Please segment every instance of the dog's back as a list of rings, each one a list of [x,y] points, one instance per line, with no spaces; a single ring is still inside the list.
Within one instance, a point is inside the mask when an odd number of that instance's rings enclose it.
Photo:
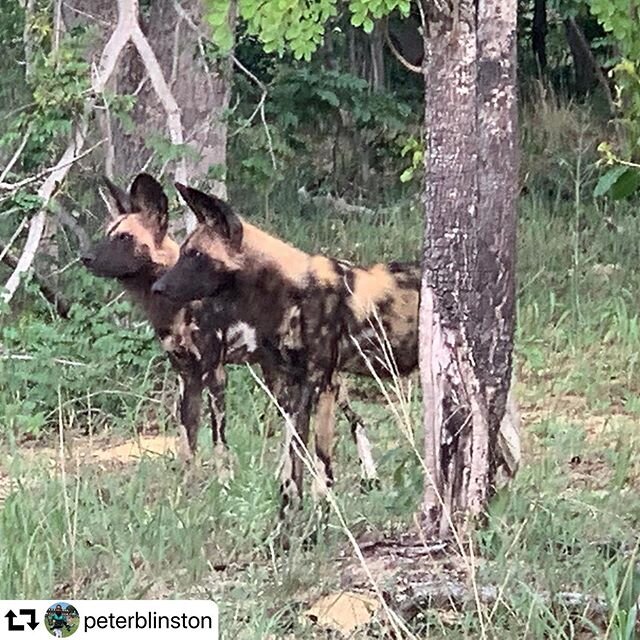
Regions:
[[[343,321],[339,344],[339,369],[347,372],[366,375],[376,374],[383,377],[410,374],[418,365],[418,313],[420,282],[420,266],[416,263],[405,263],[393,262],[388,264],[377,264],[367,268],[351,267],[344,276],[346,290]]]

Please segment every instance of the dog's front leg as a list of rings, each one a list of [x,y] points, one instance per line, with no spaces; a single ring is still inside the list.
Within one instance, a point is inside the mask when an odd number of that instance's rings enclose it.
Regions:
[[[216,364],[206,375],[207,396],[211,420],[214,462],[217,475],[222,480],[233,479],[233,461],[228,446],[226,438],[225,393],[226,385],[226,375],[223,358],[220,358]]]
[[[197,439],[201,414],[202,384],[200,373],[180,371],[179,375],[180,389],[179,410],[180,430],[178,454],[181,460],[190,461],[195,455],[197,447]]]

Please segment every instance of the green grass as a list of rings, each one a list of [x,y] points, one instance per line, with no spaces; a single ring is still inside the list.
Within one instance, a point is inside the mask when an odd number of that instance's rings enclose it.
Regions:
[[[494,500],[487,526],[476,533],[476,552],[483,555],[475,576],[479,583],[498,585],[501,597],[496,607],[468,608],[454,614],[427,611],[412,622],[420,637],[477,638],[539,638],[595,637],[608,628],[608,638],[633,638],[634,600],[638,593],[636,536],[640,526],[638,433],[635,427],[640,409],[639,345],[640,273],[638,269],[640,222],[629,212],[614,212],[616,230],[594,206],[585,207],[577,227],[573,204],[544,205],[533,197],[521,204],[517,354],[518,391],[525,413],[525,463],[514,483]],[[0,470],[16,482],[0,509],[0,598],[110,598],[211,597],[220,602],[224,638],[327,637],[301,615],[309,602],[340,587],[337,557],[353,554],[335,513],[319,543],[310,551],[295,543],[290,553],[278,557],[266,543],[277,511],[276,471],[279,437],[266,438],[261,417],[267,402],[246,371],[238,367],[231,373],[228,411],[231,446],[237,457],[235,481],[223,486],[213,476],[210,467],[197,465],[186,477],[169,458],[147,458],[134,465],[75,465],[73,454],[66,459],[64,480],[49,461],[6,439]],[[385,489],[363,496],[358,489],[358,464],[346,424],[339,420],[336,498],[350,530],[357,536],[392,536],[408,528],[420,499],[422,479],[419,462],[388,408],[376,399],[372,382],[357,382],[354,403],[368,422]],[[290,209],[282,219],[271,218],[270,226],[300,246],[363,262],[393,258],[416,259],[421,236],[420,212],[397,207],[385,210],[372,219],[336,220]],[[569,611],[551,597],[562,590],[601,596],[611,611],[599,619]],[[114,419],[109,437],[116,440],[138,426],[128,414]],[[62,424],[71,431],[83,420],[71,403],[61,409]],[[420,410],[414,383],[411,411],[414,435],[418,435]],[[201,429],[203,458],[207,458],[209,432]],[[384,636],[381,625],[373,623],[368,637]],[[308,499],[303,517],[311,519],[314,513]]]

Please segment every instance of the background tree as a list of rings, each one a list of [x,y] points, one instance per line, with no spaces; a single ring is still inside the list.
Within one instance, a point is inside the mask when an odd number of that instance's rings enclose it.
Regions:
[[[155,2],[141,9],[138,0],[120,0],[114,3],[41,4],[34,0],[22,4],[24,77],[35,98],[33,113],[23,112],[13,123],[11,134],[22,141],[3,173],[3,178],[17,167],[23,153],[32,151],[29,144],[39,146],[48,155],[60,148],[56,165],[26,184],[43,180],[37,193],[40,203],[29,224],[29,232],[21,253],[7,281],[2,298],[9,303],[25,273],[30,269],[38,251],[49,258],[48,271],[57,268],[57,209],[51,202],[75,162],[84,155],[91,143],[102,148],[106,172],[126,174],[156,166],[162,174],[168,167],[179,181],[207,182],[209,187],[222,193],[226,155],[226,121],[223,115],[229,103],[230,67],[228,58],[216,58],[207,49],[200,2]],[[3,186],[10,193],[21,188],[20,181]],[[94,126],[96,115],[101,115],[101,131]],[[185,213],[185,224],[192,222],[192,215]]]

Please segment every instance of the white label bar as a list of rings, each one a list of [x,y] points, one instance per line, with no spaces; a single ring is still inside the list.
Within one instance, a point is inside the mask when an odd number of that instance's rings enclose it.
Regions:
[[[214,602],[203,600],[76,600],[62,601],[40,600],[0,600],[0,636],[1,640],[23,639],[44,640],[54,638],[88,638],[122,640],[162,640],[166,639],[197,640],[218,640],[218,607]]]

